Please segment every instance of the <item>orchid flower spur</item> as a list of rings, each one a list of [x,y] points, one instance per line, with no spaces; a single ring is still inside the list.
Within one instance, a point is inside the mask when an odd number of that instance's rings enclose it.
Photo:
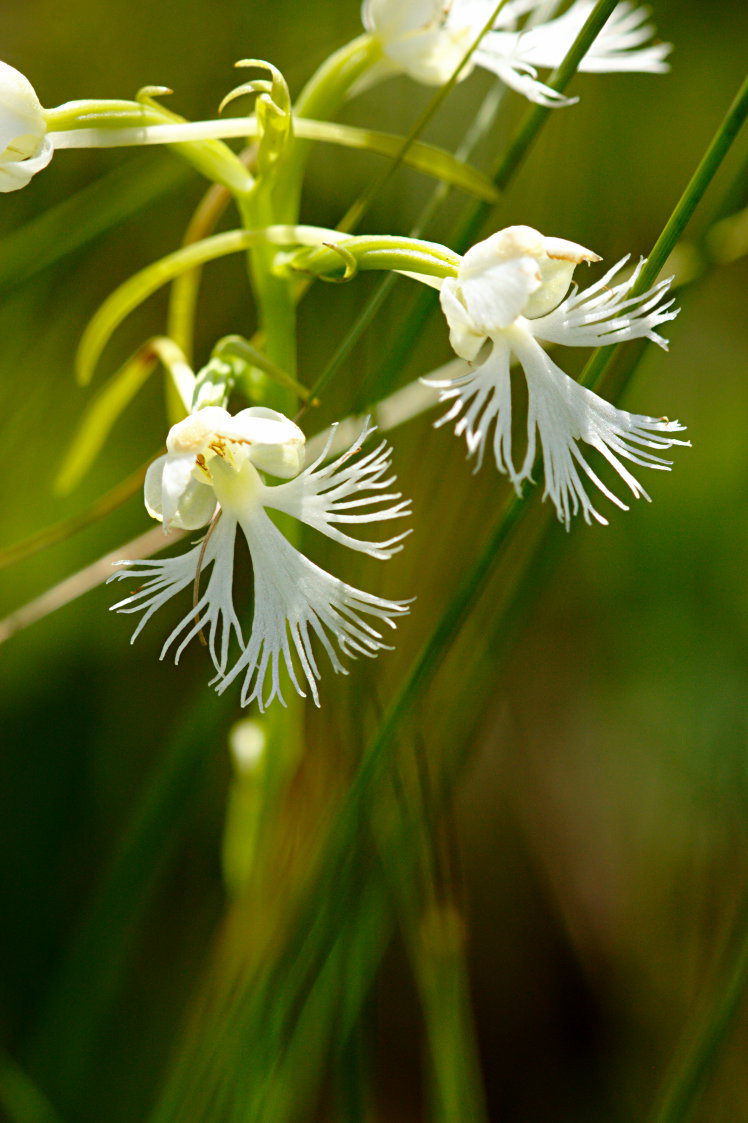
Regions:
[[[332,641],[344,656],[374,656],[386,646],[373,621],[395,626],[395,620],[408,611],[408,602],[386,600],[349,586],[314,564],[289,543],[265,511],[269,509],[289,515],[339,543],[383,560],[397,552],[407,531],[381,542],[362,541],[340,530],[341,525],[372,523],[405,516],[410,505],[391,489],[389,450],[385,443],[354,461],[353,455],[372,430],[366,425],[354,447],[327,465],[326,450],[303,472],[304,434],[284,415],[263,407],[251,407],[231,416],[225,409],[212,405],[196,412],[170,429],[166,454],[150,465],[145,482],[145,504],[152,516],[163,521],[164,528],[196,529],[211,522],[203,540],[175,558],[129,562],[112,579],[146,579],[136,592],[112,607],[121,612],[143,614],[132,640],[161,605],[186,588],[195,588],[195,604],[168,636],[160,657],[176,642],[175,662],[192,639],[206,631],[219,694],[242,675],[241,704],[257,701],[261,711],[276,697],[282,700],[280,673],[283,664],[295,689],[304,697],[303,679],[317,705],[319,672],[312,641],[315,635],[337,673],[346,673]],[[232,596],[236,528],[240,528],[249,548],[254,578],[254,613],[249,638],[245,641]],[[238,643],[240,656],[228,666],[232,634]],[[259,473],[265,472],[287,480],[269,487]],[[205,589],[199,594],[200,577],[212,566]]]
[[[592,347],[645,337],[666,349],[667,343],[654,329],[678,314],[668,296],[669,280],[661,281],[642,295],[630,295],[644,261],[626,281],[611,283],[629,258],[625,258],[587,289],[568,292],[576,264],[601,260],[596,254],[573,242],[544,236],[528,226],[507,227],[471,248],[463,257],[456,277],[443,280],[440,297],[455,352],[469,363],[463,374],[452,379],[429,382],[440,390],[440,400],[453,403],[437,425],[456,419],[455,432],[466,436],[469,455],[477,454],[477,468],[481,465],[490,428],[494,424],[493,451],[498,470],[507,473],[519,494],[523,481],[530,478],[538,443],[544,458],[545,488],[566,527],[580,508],[586,521],[608,522],[589,501],[584,476],[618,507],[627,509],[625,504],[599,479],[578,444],[582,440],[600,452],[621,477],[635,497],[650,498],[622,461],[667,471],[672,463],[651,452],[689,443],[669,435],[683,430],[681,423],[621,411],[566,375],[551,359],[539,342]],[[512,450],[512,397],[510,371],[512,357],[522,366],[527,386],[527,447],[522,465],[516,468]]]
[[[367,30],[379,39],[389,73],[402,72],[427,85],[442,85],[451,77],[481,33],[497,4],[491,0],[364,0],[361,17]],[[558,18],[517,30],[518,20],[540,7],[540,0],[508,0],[497,14],[492,28],[484,34],[459,75],[463,79],[477,66],[491,71],[510,87],[536,103],[550,107],[570,104],[578,99],[568,99],[538,80],[538,69],[556,68],[563,60],[594,7],[594,0],[577,0]],[[616,8],[579,66],[579,71],[598,72],[637,71],[656,73],[666,71],[670,45],[657,43],[644,46],[655,30],[647,21],[648,10],[623,0]]]

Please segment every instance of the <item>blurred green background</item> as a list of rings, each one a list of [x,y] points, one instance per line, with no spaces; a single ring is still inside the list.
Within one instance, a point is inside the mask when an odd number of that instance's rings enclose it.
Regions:
[[[694,448],[675,450],[675,469],[642,480],[654,500],[611,515],[607,529],[576,524],[555,546],[544,587],[505,636],[492,623],[521,566],[539,519],[524,528],[416,714],[414,748],[433,762],[463,745],[471,760],[442,824],[459,849],[474,1005],[491,1117],[518,1123],[646,1120],[685,1029],[709,1008],[722,974],[721,948],[740,937],[748,891],[748,442],[746,258],[713,271],[684,292],[668,355],[648,350],[624,402],[628,409],[685,421]],[[53,975],[168,740],[202,695],[223,730],[241,714],[235,700],[212,699],[205,653],[195,644],[178,667],[157,661],[167,622],[157,618],[131,648],[129,620],[106,614],[114,592],[102,586],[7,641],[2,648],[2,905],[0,1023],[6,1047],[55,1098],[56,1061],[33,1047],[36,1020]],[[62,152],[28,188],[0,200],[0,244],[12,247],[24,225],[119,168],[133,179],[102,194],[116,207],[146,185],[152,200],[81,246],[30,239],[24,265],[0,252],[0,374],[3,542],[8,545],[86,506],[158,450],[166,432],[161,387],[154,378],[119,421],[97,466],[73,496],[56,498],[51,483],[88,396],[73,382],[72,357],[82,329],[104,295],[131,272],[175,248],[205,185],[162,153]],[[742,3],[656,0],[659,34],[675,44],[670,76],[578,76],[579,106],[555,112],[489,227],[525,223],[594,248],[610,264],[626,253],[647,253],[741,82],[748,38],[748,12]],[[207,118],[236,79],[230,65],[241,56],[271,59],[296,91],[328,52],[361,30],[355,0],[150,3],[5,0],[3,58],[29,76],[45,106],[82,96],[130,97],[145,83],[170,86],[174,110]],[[116,1122],[146,1118],[222,914],[221,839],[230,766],[224,738],[205,746],[176,838],[163,840],[153,890],[137,915],[68,1119]],[[388,596],[418,596],[393,650],[342,679],[323,675],[321,712],[308,715],[307,753],[357,753],[498,514],[508,490],[489,465],[473,476],[461,443],[426,417],[392,433],[398,477],[416,512],[406,550],[386,566],[356,563],[355,583]],[[379,1120],[407,1123],[424,1118],[418,1003],[404,950],[396,939],[370,1001]],[[2,573],[1,616],[149,527],[138,496],[102,523]],[[307,424],[309,434],[362,403],[361,384],[384,356],[416,293],[404,278]],[[369,276],[347,286],[316,286],[301,314],[300,378],[311,383],[378,282]],[[313,159],[302,212],[305,221],[333,225],[381,165],[379,158],[324,148]],[[253,330],[241,260],[210,266],[203,287],[199,361],[222,333]],[[743,1014],[725,1046],[695,1119],[715,1123],[748,1119],[748,1022]],[[400,78],[349,103],[345,120],[405,132],[429,94]],[[363,229],[405,233],[418,218],[432,184],[401,169],[378,197]],[[490,81],[476,74],[456,90],[427,135],[448,147],[457,143]],[[100,378],[164,324],[161,294],[127,322],[104,355]],[[402,385],[450,357],[444,322],[435,314],[399,378]],[[748,152],[743,136],[688,230],[697,242]],[[526,109],[511,95],[500,130],[478,157],[487,166]],[[446,242],[465,201],[452,199],[426,233]],[[322,562],[336,550],[314,542],[309,551]],[[76,1027],[61,1021],[60,1048]]]

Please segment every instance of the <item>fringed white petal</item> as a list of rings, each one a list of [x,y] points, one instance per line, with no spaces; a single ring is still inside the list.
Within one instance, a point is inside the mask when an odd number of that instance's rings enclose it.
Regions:
[[[208,634],[208,647],[216,670],[222,674],[226,669],[232,632],[242,644],[241,628],[234,609],[232,596],[234,545],[236,532],[236,521],[223,513],[206,542],[201,542],[186,553],[172,558],[120,563],[127,567],[112,575],[109,580],[144,580],[143,584],[131,595],[114,605],[111,609],[125,613],[144,613],[131,638],[132,643],[152,615],[170,599],[195,583],[199,567],[202,574],[212,562],[213,567],[205,590],[191,609],[169,635],[161,651],[161,659],[174,643],[180,640],[174,656],[176,663],[189,642],[201,631]]]
[[[527,72],[534,75],[534,68],[549,69],[559,67],[594,8],[594,0],[578,0],[569,9],[556,19],[519,32],[493,31],[486,36],[481,45],[478,63],[498,73],[496,66],[504,62],[519,70],[527,67]],[[646,7],[638,7],[625,1],[616,7],[579,66],[579,70],[585,72],[666,72],[669,66],[665,60],[671,49],[669,44],[658,43],[645,47],[640,46],[654,36],[655,28],[647,22],[649,12]]]
[[[615,407],[567,376],[550,358],[527,332],[515,328],[511,344],[524,370],[528,388],[528,447],[519,478],[529,475],[536,453],[536,432],[543,453],[545,482],[544,497],[549,496],[556,507],[559,518],[568,527],[570,518],[581,510],[586,521],[606,524],[607,520],[595,509],[587,493],[584,476],[612,502],[622,509],[627,507],[599,478],[586,460],[578,442],[583,441],[595,448],[612,466],[636,498],[650,498],[622,461],[654,469],[669,470],[671,462],[648,450],[661,450],[690,443],[668,435],[685,429],[679,422],[628,413]]]
[[[598,477],[581,452],[579,440],[593,446],[613,466],[635,497],[649,497],[622,461],[660,470],[669,470],[671,462],[648,450],[661,450],[690,443],[669,435],[685,429],[679,422],[621,411],[567,376],[520,325],[492,341],[491,349],[480,364],[468,368],[462,376],[448,380],[423,380],[440,390],[440,400],[453,404],[436,426],[455,421],[455,434],[465,436],[469,455],[477,455],[476,470],[481,466],[493,424],[493,454],[499,471],[508,475],[518,494],[524,481],[530,478],[538,450],[543,452],[546,495],[551,497],[560,518],[568,527],[570,518],[581,510],[586,521],[608,522],[594,507],[586,491],[584,476],[620,509],[628,508]],[[528,387],[527,445],[522,463],[517,469],[512,456],[512,414],[510,368],[512,352],[520,360]]]
[[[538,79],[536,68],[516,53],[516,45],[512,41],[518,39],[520,33],[500,32],[489,32],[474,53],[473,58],[475,64],[493,73],[502,80],[505,84],[531,101],[548,108],[554,108],[572,105],[578,101],[577,97],[569,98],[548,86]],[[495,42],[494,37],[502,37],[500,42]]]
[[[337,673],[345,673],[332,640],[342,654],[374,656],[385,647],[381,635],[366,617],[381,621],[394,628],[394,620],[408,611],[408,603],[386,600],[348,586],[312,563],[289,543],[262,510],[258,509],[241,523],[250,550],[254,574],[254,612],[251,633],[239,659],[218,682],[217,689],[221,694],[238,675],[244,675],[241,696],[243,706],[256,700],[261,711],[276,698],[283,702],[280,675],[284,666],[293,686],[300,695],[306,696],[301,682],[306,682],[315,704],[319,704],[317,681],[320,676],[312,644],[315,634]]]
[[[667,341],[655,331],[658,326],[676,317],[679,310],[674,308],[674,299],[668,295],[671,278],[662,281],[642,295],[630,297],[629,293],[637,281],[644,263],[643,258],[628,279],[610,287],[610,281],[629,260],[628,256],[617,263],[597,282],[580,292],[574,288],[570,296],[548,315],[523,322],[524,326],[536,337],[545,341],[571,346],[600,346],[645,337],[667,350]]]
[[[395,483],[395,477],[389,474],[391,463],[391,450],[385,441],[363,457],[355,456],[373,429],[367,420],[357,441],[344,453],[329,464],[324,463],[335,432],[335,426],[331,430],[327,444],[320,456],[295,479],[283,484],[262,488],[259,501],[265,506],[291,515],[337,542],[380,559],[387,559],[400,550],[402,541],[410,532],[406,531],[382,542],[373,542],[352,537],[338,529],[336,524],[363,524],[404,517],[410,513],[410,501],[403,500],[400,492],[387,490]]]
[[[482,464],[490,427],[494,424],[493,449],[497,467],[509,476],[518,491],[525,476],[516,472],[513,464],[511,427],[512,421],[510,367],[511,352],[503,336],[499,335],[491,344],[491,349],[482,362],[466,369],[464,375],[448,380],[423,379],[424,383],[439,389],[439,401],[452,403],[446,414],[435,423],[437,427],[455,420],[455,434],[465,436],[469,456],[476,455],[476,472]]]

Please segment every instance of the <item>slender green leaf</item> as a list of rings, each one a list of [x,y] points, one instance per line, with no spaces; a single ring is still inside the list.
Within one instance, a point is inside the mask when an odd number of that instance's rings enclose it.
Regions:
[[[300,137],[373,152],[400,161],[409,167],[466,191],[489,203],[497,201],[499,193],[493,183],[486,175],[442,148],[415,140],[411,140],[392,134],[335,123],[296,119],[294,123],[295,132]]]
[[[62,495],[69,494],[81,480],[101,451],[115,422],[156,367],[157,358],[147,346],[138,350],[105,384],[85,409],[77,430],[65,455],[55,482],[55,490]]]

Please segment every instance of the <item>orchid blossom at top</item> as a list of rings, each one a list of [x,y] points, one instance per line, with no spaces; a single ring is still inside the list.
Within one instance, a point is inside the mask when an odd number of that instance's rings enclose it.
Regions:
[[[576,265],[601,260],[595,253],[565,239],[546,237],[528,226],[512,226],[473,246],[462,258],[457,277],[444,279],[439,294],[454,350],[469,365],[454,379],[430,382],[440,390],[440,400],[453,403],[438,425],[456,419],[455,432],[465,435],[470,455],[475,454],[480,467],[490,430],[494,426],[492,446],[497,468],[508,475],[518,492],[531,473],[537,452],[542,448],[546,490],[566,526],[580,508],[586,521],[608,522],[590,502],[584,477],[622,510],[627,506],[599,479],[579,445],[582,441],[593,447],[612,465],[636,498],[647,494],[622,461],[658,469],[668,469],[671,463],[652,452],[688,443],[669,435],[684,430],[677,421],[634,414],[618,409],[566,375],[545,351],[541,343],[592,347],[645,337],[666,349],[666,342],[655,329],[678,314],[668,296],[669,280],[662,281],[641,295],[630,295],[643,263],[623,282],[611,283],[628,259],[624,258],[586,290],[568,292]],[[520,364],[527,384],[527,448],[519,468],[513,456],[511,366],[513,358]]]
[[[379,40],[388,72],[402,72],[427,85],[442,85],[453,75],[483,30],[496,7],[494,0],[364,0],[361,17],[367,30]],[[483,36],[459,75],[462,80],[477,66],[495,73],[503,82],[532,101],[548,106],[568,105],[577,99],[568,99],[538,80],[538,70],[556,68],[563,60],[594,7],[594,0],[576,0],[560,17],[517,30],[519,20],[541,7],[541,0],[507,0],[498,13],[492,27]],[[667,71],[668,44],[649,43],[655,30],[648,21],[648,10],[623,0],[616,8],[579,66],[579,71],[598,72],[637,71],[657,73]]]
[[[43,109],[33,88],[24,75],[8,64],[0,61],[0,192],[7,193],[28,185],[34,174],[47,166],[53,156],[53,146],[47,135],[47,127]]]
[[[371,430],[366,426],[355,446],[328,465],[324,453],[302,472],[304,434],[281,413],[262,407],[248,407],[232,417],[225,409],[209,405],[172,427],[167,438],[167,453],[150,466],[145,483],[145,502],[150,514],[169,528],[195,529],[210,523],[206,536],[183,555],[167,559],[130,562],[112,578],[145,581],[139,589],[113,607],[123,613],[143,612],[133,640],[151,616],[175,594],[195,588],[194,605],[168,636],[161,656],[177,641],[176,661],[190,641],[206,630],[219,693],[240,676],[242,705],[256,700],[261,710],[275,698],[282,699],[280,672],[283,664],[295,689],[304,697],[303,680],[318,705],[318,669],[312,639],[324,649],[336,673],[346,673],[337,654],[375,656],[385,645],[375,623],[382,622],[394,628],[394,621],[409,610],[407,602],[387,600],[347,585],[311,562],[288,541],[266,513],[268,509],[289,515],[339,543],[379,559],[387,559],[400,549],[406,531],[379,543],[357,539],[340,530],[340,525],[378,522],[407,515],[409,504],[390,489],[389,451],[385,443],[355,461],[353,457]],[[238,527],[248,545],[254,576],[254,616],[246,641],[233,602],[234,551]],[[288,482],[267,486],[260,472],[283,478]],[[239,648],[239,658],[229,667],[232,634]],[[204,591],[199,593],[200,578],[212,566]]]

